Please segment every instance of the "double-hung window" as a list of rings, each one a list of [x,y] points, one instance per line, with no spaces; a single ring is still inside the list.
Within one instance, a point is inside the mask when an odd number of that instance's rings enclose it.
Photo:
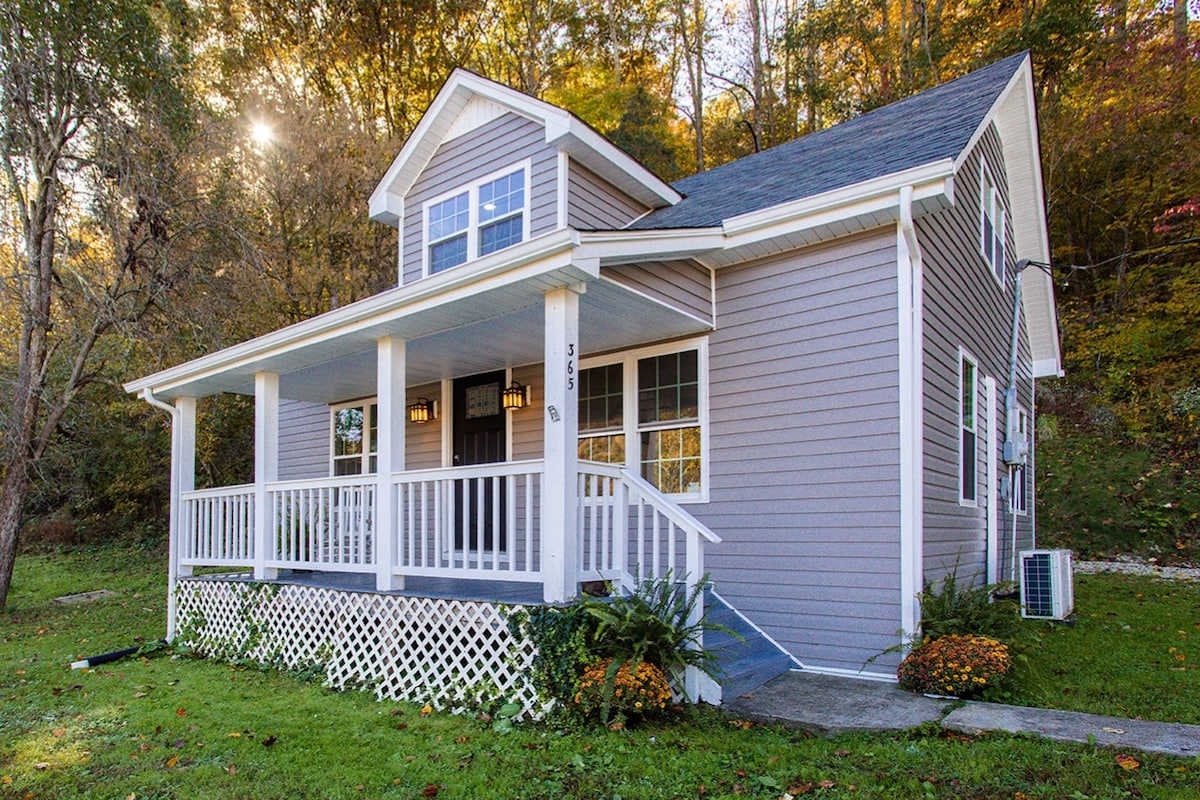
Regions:
[[[982,163],[981,170],[980,219],[981,223],[980,251],[996,279],[1003,285],[1005,274],[1005,261],[1006,253],[1005,240],[1006,214],[1000,192],[986,163]]]
[[[331,444],[332,472],[333,476],[340,476],[375,473],[377,469],[378,409],[375,402],[366,400],[332,406]]]
[[[704,491],[705,458],[703,428],[704,382],[702,378],[704,351],[703,344],[678,350],[658,348],[624,354],[621,360],[584,369],[580,374],[579,415],[579,459],[621,464],[638,471],[641,476],[665,494],[683,498],[702,499]]]
[[[977,363],[965,353],[960,352],[959,386],[960,390],[959,405],[960,409],[959,420],[960,433],[959,450],[960,476],[960,504],[975,506],[977,494]]]
[[[527,237],[528,214],[527,165],[485,178],[448,196],[441,197],[425,205],[425,238],[427,273],[434,274],[523,241]]]

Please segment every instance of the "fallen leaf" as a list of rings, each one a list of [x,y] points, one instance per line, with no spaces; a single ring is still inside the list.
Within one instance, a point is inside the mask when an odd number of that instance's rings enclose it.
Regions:
[[[277,741],[277,737],[272,734],[262,740],[261,744],[266,747],[270,747],[274,745]]]
[[[422,793],[422,797],[427,798],[435,798],[440,791],[439,785],[430,783],[426,786]]]
[[[132,696],[136,699],[138,699],[143,698],[147,696],[147,692],[137,692]]]
[[[1104,732],[1116,734],[1122,734],[1126,732],[1122,729],[1110,727],[1104,727],[1103,730]]]
[[[227,733],[227,738],[241,738],[242,734],[239,730],[228,734]]]
[[[52,735],[58,739],[66,734],[66,730],[63,728],[57,728],[52,731]]]
[[[399,723],[394,727],[398,730],[404,730],[408,727],[407,723]]]
[[[179,717],[186,717],[189,713],[183,708],[178,708],[176,711],[176,715]]]
[[[177,749],[183,749],[186,745],[186,741],[182,739],[177,739],[172,742],[171,746]]]
[[[787,788],[787,793],[794,797],[806,794],[812,791],[814,784],[811,782],[804,782],[804,783],[793,785]]]
[[[830,789],[836,786],[835,782],[827,780],[817,781],[817,787],[823,789]]]
[[[432,714],[433,710],[431,705],[427,704],[422,707],[419,713],[421,717],[426,717]]]
[[[834,752],[835,757],[846,757],[851,755],[851,751],[846,749],[842,749]]]
[[[402,716],[404,713],[403,709],[399,708],[393,708],[389,713],[393,716]]]
[[[0,785],[6,785],[4,786],[12,785],[13,781],[12,777],[9,775],[5,775],[0,778]]]
[[[1125,770],[1130,771],[1138,769],[1141,765],[1137,759],[1127,754],[1119,754],[1115,756],[1115,763]]]
[[[465,735],[462,735],[455,738],[454,741],[455,744],[463,744],[469,742],[469,737]]]
[[[169,769],[173,768],[177,765],[179,760],[178,756],[173,756],[166,760],[165,766]]]
[[[236,765],[231,763],[225,769],[226,773],[230,775],[237,775],[237,770]]]

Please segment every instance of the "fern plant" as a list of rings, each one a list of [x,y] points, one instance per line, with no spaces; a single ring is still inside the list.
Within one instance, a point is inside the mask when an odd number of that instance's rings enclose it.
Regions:
[[[715,653],[702,647],[703,633],[721,631],[737,636],[723,626],[710,621],[703,607],[703,589],[707,576],[689,590],[675,581],[669,571],[663,578],[642,583],[633,595],[602,599],[585,599],[582,604],[597,623],[593,636],[593,655],[612,659],[609,670],[614,677],[620,668],[627,665],[633,670],[644,661],[668,672],[694,666],[713,679],[719,676],[719,665]]]

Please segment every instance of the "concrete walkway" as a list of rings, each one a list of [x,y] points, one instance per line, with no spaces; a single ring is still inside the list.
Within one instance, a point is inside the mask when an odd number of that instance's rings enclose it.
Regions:
[[[1087,743],[1191,758],[1200,755],[1200,726],[1146,721],[970,701],[964,702],[925,697],[902,690],[896,684],[806,672],[791,672],[774,679],[750,693],[731,700],[723,706],[728,713],[742,718],[800,728],[827,735],[848,732],[901,730],[936,722],[944,728],[970,734],[992,731],[1035,734],[1058,741]]]

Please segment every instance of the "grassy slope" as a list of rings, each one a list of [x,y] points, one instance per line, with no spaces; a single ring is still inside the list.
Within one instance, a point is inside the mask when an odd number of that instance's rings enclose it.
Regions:
[[[738,725],[717,713],[701,712],[678,724],[617,732],[521,726],[511,735],[496,734],[483,722],[441,715],[422,717],[412,705],[374,702],[368,694],[334,694],[284,675],[183,658],[129,659],[85,673],[67,670],[69,661],[161,635],[164,599],[160,559],[121,551],[27,558],[20,562],[12,607],[0,617],[0,798],[359,798],[363,797],[522,798],[710,798],[734,796],[777,798],[789,787],[828,797],[885,798],[1014,798],[1022,791],[1029,797],[1194,797],[1200,763],[1138,756],[1142,766],[1129,772],[1116,765],[1112,751],[997,735],[972,740],[924,730],[897,736],[849,736],[815,740],[787,731]],[[120,596],[73,608],[49,604],[55,595],[101,588],[119,591]],[[1195,690],[1180,702],[1195,704]]]

